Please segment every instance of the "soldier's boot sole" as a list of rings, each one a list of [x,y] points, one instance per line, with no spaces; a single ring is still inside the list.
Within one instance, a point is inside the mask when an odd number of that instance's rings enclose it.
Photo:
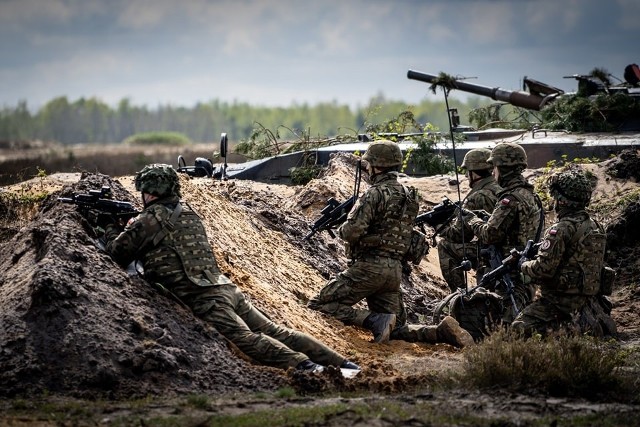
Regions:
[[[458,347],[462,348],[476,344],[470,333],[460,326],[456,319],[450,316],[446,316],[440,323],[437,328],[438,337],[448,343]]]

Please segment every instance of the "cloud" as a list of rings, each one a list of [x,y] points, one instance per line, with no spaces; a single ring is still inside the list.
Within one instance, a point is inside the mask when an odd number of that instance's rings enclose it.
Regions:
[[[0,104],[22,98],[46,100],[61,94],[86,97],[96,95],[117,99],[127,96],[152,106],[160,100],[185,105],[215,97],[267,104],[339,100],[353,105],[365,103],[379,91],[392,98],[416,102],[425,96],[426,86],[405,78],[409,68],[436,74],[440,71],[478,77],[478,83],[518,90],[523,74],[565,88],[574,84],[562,79],[562,75],[586,72],[599,65],[615,71],[634,61],[635,43],[639,37],[639,1],[621,0],[607,3],[600,0],[540,0],[532,1],[480,0],[393,0],[326,0],[315,2],[285,0],[0,0]]]
[[[619,24],[621,28],[626,30],[635,31],[640,30],[640,3],[636,0],[617,0],[616,3],[621,10]],[[636,43],[637,45],[637,38]]]

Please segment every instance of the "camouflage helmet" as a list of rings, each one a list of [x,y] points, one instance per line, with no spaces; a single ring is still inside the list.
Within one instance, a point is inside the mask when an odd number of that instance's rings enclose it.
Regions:
[[[476,170],[481,170],[492,169],[492,165],[486,162],[491,155],[491,150],[484,148],[478,148],[468,151],[465,155],[461,167],[471,171]]]
[[[171,165],[163,164],[152,164],[144,167],[135,177],[135,190],[154,195],[159,197],[180,196],[180,188],[179,179],[176,172]]]
[[[382,168],[397,166],[401,165],[403,160],[403,156],[399,146],[397,143],[387,140],[379,140],[371,143],[368,148],[362,159],[370,163],[372,166]]]
[[[492,166],[503,167],[514,167],[518,166],[527,167],[527,158],[525,150],[519,144],[513,143],[500,143],[493,148],[491,155],[487,160]]]
[[[570,169],[552,175],[549,179],[549,187],[551,196],[559,200],[563,200],[567,204],[577,207],[585,207],[590,201],[593,189],[591,181],[582,170],[574,169]]]

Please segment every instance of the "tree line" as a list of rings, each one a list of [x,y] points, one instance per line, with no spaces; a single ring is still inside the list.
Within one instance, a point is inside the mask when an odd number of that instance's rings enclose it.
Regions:
[[[310,136],[356,135],[368,125],[386,121],[409,108],[420,123],[430,123],[442,130],[448,130],[448,118],[443,98],[426,99],[417,105],[410,106],[400,101],[388,100],[381,94],[371,98],[367,106],[354,109],[334,102],[311,105],[295,103],[288,107],[266,107],[237,102],[231,103],[215,100],[189,107],[162,105],[154,109],[133,105],[128,98],[122,99],[114,108],[96,98],[80,98],[72,102],[64,96],[53,99],[33,113],[29,108],[26,101],[21,101],[14,107],[3,107],[0,111],[0,141],[44,140],[67,144],[118,143],[137,133],[162,131],[183,133],[192,141],[205,143],[218,141],[222,132],[227,133],[231,142],[247,140],[257,126],[268,129],[276,129],[284,140],[291,131],[291,139],[295,139],[295,132],[304,132]],[[450,107],[457,108],[463,120],[472,109],[486,104],[486,100],[479,98],[470,98],[464,102],[450,98]]]

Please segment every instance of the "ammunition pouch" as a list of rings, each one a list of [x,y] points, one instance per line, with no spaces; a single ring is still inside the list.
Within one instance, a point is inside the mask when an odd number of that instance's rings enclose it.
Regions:
[[[403,261],[410,262],[414,264],[414,265],[418,265],[422,260],[429,252],[429,245],[425,234],[415,229],[412,231],[410,243],[409,247],[404,257]]]

